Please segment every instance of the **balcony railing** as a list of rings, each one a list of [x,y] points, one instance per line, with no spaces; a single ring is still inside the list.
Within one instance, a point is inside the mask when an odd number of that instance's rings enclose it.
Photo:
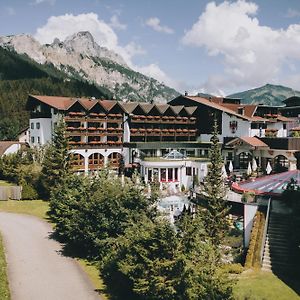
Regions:
[[[153,123],[172,124],[195,124],[196,120],[196,118],[194,117],[184,117],[176,116],[178,117],[172,116],[153,116],[135,115],[137,116],[132,116],[131,121],[131,122],[136,123]]]

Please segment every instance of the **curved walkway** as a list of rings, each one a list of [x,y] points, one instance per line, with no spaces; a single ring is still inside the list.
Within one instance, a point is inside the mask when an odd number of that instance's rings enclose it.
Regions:
[[[57,242],[49,237],[52,232],[51,226],[45,222],[35,217],[24,215],[10,213],[0,212],[0,229],[2,233],[5,247],[8,267],[8,276],[11,292],[12,300],[80,300],[98,299],[101,297],[95,292],[93,287],[86,275],[79,266],[73,259],[61,255],[61,245]]]

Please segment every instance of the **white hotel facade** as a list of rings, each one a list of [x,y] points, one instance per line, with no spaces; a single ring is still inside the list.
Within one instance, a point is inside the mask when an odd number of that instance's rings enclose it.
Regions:
[[[30,112],[29,137],[30,146],[44,145],[51,140],[54,127],[60,117],[64,118],[67,128],[66,133],[69,139],[70,153],[73,157],[72,161],[74,171],[88,173],[95,172],[105,166],[115,170],[124,166],[127,171],[137,168],[146,182],[154,180],[158,180],[162,184],[188,188],[192,185],[194,179],[202,180],[207,173],[208,157],[213,120],[216,115],[220,133],[219,139],[222,144],[225,165],[232,161],[236,169],[244,169],[246,165],[254,159],[263,170],[269,161],[275,169],[277,165],[283,168],[293,169],[297,166],[298,153],[300,148],[296,141],[291,142],[289,137],[292,128],[296,126],[297,119],[284,117],[278,112],[278,108],[255,105],[242,105],[238,99],[222,98],[205,99],[200,97],[180,96],[172,100],[167,104],[156,104],[133,102],[124,103],[112,100],[101,100],[82,98],[59,97],[28,95],[27,108]],[[288,140],[288,146],[284,147],[273,144],[280,139]]]

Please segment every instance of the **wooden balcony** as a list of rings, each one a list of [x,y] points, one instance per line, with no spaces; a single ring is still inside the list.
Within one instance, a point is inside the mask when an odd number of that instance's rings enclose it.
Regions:
[[[160,124],[195,124],[196,120],[196,118],[194,117],[184,117],[176,116],[178,117],[172,116],[153,116],[135,115],[137,116],[132,116],[131,121],[133,123],[145,123],[149,124],[153,123]]]
[[[132,128],[131,131],[131,136],[195,136],[197,132],[197,130],[195,129],[146,129],[142,128],[138,129]]]

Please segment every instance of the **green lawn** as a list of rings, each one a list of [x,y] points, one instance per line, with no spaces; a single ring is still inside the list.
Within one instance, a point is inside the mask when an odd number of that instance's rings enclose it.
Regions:
[[[10,294],[9,290],[7,277],[6,270],[6,264],[4,251],[2,243],[2,238],[0,234],[0,299],[2,300],[6,300],[10,299]]]
[[[39,200],[23,200],[19,201],[13,200],[9,200],[7,201],[0,201],[0,211],[3,211],[17,213],[33,215],[43,219],[47,219],[46,212],[48,211],[49,207],[49,203],[45,201]]]
[[[234,290],[234,295],[236,300],[274,300],[272,299],[281,300],[299,300],[300,298],[295,291],[294,291],[287,285],[276,276],[270,272],[265,272],[258,270],[248,270],[240,275],[238,282]]]
[[[47,214],[46,214],[49,209],[49,202],[40,200],[23,200],[19,201],[13,200],[6,201],[0,201],[0,211],[2,211],[32,215],[48,221]],[[100,292],[104,290],[104,285],[102,280],[99,276],[99,272],[96,266],[83,259],[76,259],[82,268],[86,273],[89,277],[95,288]],[[1,266],[1,250],[3,250],[1,243],[0,245],[0,268]],[[2,298],[0,289],[0,300],[8,299],[10,298]],[[101,294],[103,299],[107,299],[105,295]],[[0,288],[2,288],[1,283],[2,280],[0,280]],[[1,274],[0,272],[0,278],[2,278]]]

